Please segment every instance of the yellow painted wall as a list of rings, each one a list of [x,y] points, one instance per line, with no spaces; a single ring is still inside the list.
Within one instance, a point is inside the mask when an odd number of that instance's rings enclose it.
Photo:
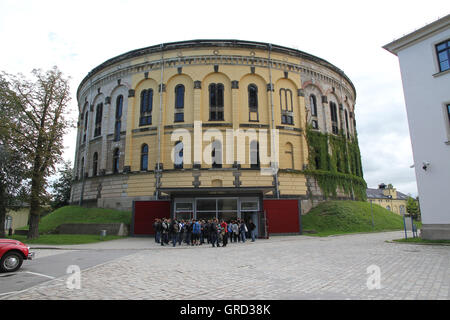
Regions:
[[[368,202],[372,201],[373,204],[377,204],[386,209],[388,209],[388,205],[390,207],[390,211],[395,213],[397,214],[401,214],[400,210],[400,206],[404,206],[404,213],[406,213],[406,208],[407,202],[406,200],[388,199],[367,199]]]
[[[234,141],[234,155],[231,162],[227,148],[226,129],[256,130],[260,128],[268,129],[279,126],[284,127],[279,130],[279,169],[302,170],[308,159],[308,151],[304,132],[306,124],[305,99],[300,93],[302,82],[300,74],[279,69],[283,63],[309,64],[300,58],[277,52],[272,52],[271,57],[277,63],[272,69],[270,81],[269,68],[252,64],[252,59],[268,58],[268,51],[244,48],[218,48],[185,48],[148,54],[129,61],[130,65],[142,65],[129,81],[129,89],[134,90],[134,96],[128,97],[127,121],[126,128],[125,166],[129,166],[132,172],[140,172],[141,160],[141,149],[144,143],[149,146],[148,159],[148,170],[154,170],[158,160],[163,163],[164,169],[161,182],[163,188],[192,187],[193,178],[191,169],[196,155],[203,154],[210,141],[202,141],[202,149],[194,150],[194,121],[202,121],[205,125],[202,132],[205,136],[213,128],[223,135],[222,151],[223,169],[231,168],[233,162],[238,160],[238,150],[245,153],[245,162],[241,164],[243,168],[249,168],[250,138],[243,141]],[[151,196],[155,190],[155,177],[153,173],[129,174],[126,190],[127,196]],[[211,83],[222,83],[224,87],[224,121],[209,121],[209,92],[208,88]],[[306,179],[302,174],[292,173],[280,173],[280,190],[282,194],[306,195]],[[201,187],[219,186],[233,187],[234,176],[230,170],[201,170]],[[153,89],[152,125],[139,126],[141,92],[146,89]],[[241,178],[242,186],[272,186],[272,176],[261,175],[260,170],[243,170]],[[184,170],[169,171],[175,167],[172,160],[175,143],[179,137],[173,134],[180,129],[190,137],[184,136],[180,139],[185,145],[184,158]],[[175,108],[175,88],[179,83],[185,86],[184,109],[184,122],[174,122]],[[288,89],[291,95],[288,104],[292,103],[293,126],[282,122],[281,99],[281,89]],[[251,83],[258,87],[258,111],[259,121],[250,121],[249,116],[248,87]],[[190,57],[182,66],[172,62],[165,62],[162,75],[159,60],[163,55],[164,59]],[[271,152],[271,138],[267,136],[267,150]],[[204,161],[201,164],[202,169],[212,167]],[[204,60],[202,64],[192,62],[200,57]],[[117,70],[121,64],[110,66],[110,70]],[[270,82],[274,85],[273,91],[267,89]],[[191,145],[191,154],[186,150],[187,145]],[[165,90],[160,90],[161,81],[165,86]],[[231,87],[237,80],[238,88]],[[200,83],[200,88],[195,88],[195,82]],[[332,73],[325,68],[324,73]],[[213,70],[216,64],[219,70]]]
[[[6,216],[11,216],[12,218],[12,226],[13,231],[19,228],[20,228],[24,227],[28,225],[29,212],[29,208],[20,208],[22,209],[14,210],[7,210]]]

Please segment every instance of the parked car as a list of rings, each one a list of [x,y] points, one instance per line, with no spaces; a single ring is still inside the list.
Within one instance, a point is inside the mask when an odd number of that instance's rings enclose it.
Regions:
[[[30,252],[30,248],[21,242],[17,240],[9,239],[0,239],[0,272],[13,272],[18,270],[22,266],[23,260],[32,260],[34,256],[34,252]]]

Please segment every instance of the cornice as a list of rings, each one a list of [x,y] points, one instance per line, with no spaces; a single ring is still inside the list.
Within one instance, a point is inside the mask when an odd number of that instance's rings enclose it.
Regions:
[[[196,56],[187,56],[165,59],[164,62],[164,69],[175,68],[198,65],[233,65],[254,67],[265,68],[269,68],[270,62],[273,70],[275,69],[296,74],[309,74],[319,79],[330,82],[333,86],[338,87],[341,85],[340,79],[329,76],[319,70],[301,65],[280,60],[271,59],[269,62],[269,58],[253,56],[231,55],[198,55]],[[79,100],[90,87],[101,87],[105,84],[133,74],[145,73],[161,69],[161,64],[160,60],[155,60],[135,64],[111,71],[103,75],[99,72],[80,84],[77,94]],[[347,95],[356,98],[356,91],[351,81],[346,78],[347,82],[353,90],[352,94],[345,86],[341,86]]]
[[[82,80],[78,88],[77,93],[78,99],[85,84],[92,81],[92,85],[97,84],[99,75],[102,71],[119,63],[123,62],[146,55],[174,50],[198,48],[246,48],[256,50],[261,50],[275,52],[285,54],[314,62],[335,72],[349,83],[353,90],[353,95],[356,100],[356,91],[354,85],[344,72],[332,64],[325,60],[302,51],[281,46],[258,42],[235,40],[190,40],[156,45],[144,48],[133,50],[110,59],[101,64],[89,72],[87,76]],[[202,56],[180,57],[169,59],[164,59],[165,63],[164,67],[179,67],[185,65],[192,65],[192,63],[177,64],[176,61],[190,59],[194,59],[199,57],[210,58],[239,57],[245,59],[264,60],[269,61],[266,57],[244,56],[232,56],[213,55],[209,56]],[[120,68],[114,73],[116,77],[120,77],[130,73],[130,69],[135,69],[137,65]],[[150,70],[154,70],[159,69],[160,59],[140,64],[141,68],[150,65]],[[272,59],[272,63],[276,65],[294,65],[283,61],[279,61]],[[133,73],[143,72],[143,70],[132,72]],[[211,64],[217,64],[221,62],[215,62]],[[255,66],[264,67],[261,64]],[[299,64],[295,66],[302,68]],[[198,59],[196,60],[198,65]],[[268,63],[265,67],[268,67]]]

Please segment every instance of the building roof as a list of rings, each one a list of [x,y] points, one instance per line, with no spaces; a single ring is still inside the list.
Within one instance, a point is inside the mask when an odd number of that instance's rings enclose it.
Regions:
[[[384,49],[390,52],[395,55],[400,51],[405,48],[431,35],[441,31],[449,27],[450,25],[450,14],[447,15],[408,34],[383,46]]]
[[[366,190],[366,195],[368,199],[391,199],[390,197],[383,194],[383,189],[377,188],[378,189],[368,188]],[[407,200],[408,196],[408,195],[405,194],[398,191],[397,192],[397,198],[392,200]]]
[[[278,52],[313,61],[334,71],[345,79],[349,83],[353,90],[356,99],[356,90],[353,84],[346,74],[343,71],[327,61],[323,59],[302,51],[278,45],[261,42],[239,40],[223,39],[200,39],[198,40],[191,40],[167,43],[160,44],[130,51],[112,58],[104,62],[90,71],[80,84],[77,91],[77,96],[82,86],[86,83],[89,78],[105,68],[125,60],[157,52],[189,48],[210,47],[222,48],[226,47],[239,48],[247,48],[265,50],[270,50],[273,52]]]

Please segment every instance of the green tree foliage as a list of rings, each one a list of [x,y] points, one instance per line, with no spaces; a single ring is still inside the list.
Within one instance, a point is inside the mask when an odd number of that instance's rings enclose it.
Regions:
[[[53,209],[56,209],[65,206],[69,204],[71,191],[72,183],[74,177],[73,172],[71,160],[63,162],[62,167],[58,171],[58,179],[51,184],[52,190],[53,188],[51,205]]]
[[[0,237],[5,237],[5,232],[4,228],[7,209],[20,204],[24,199],[22,198],[24,187],[24,182],[27,177],[29,171],[23,155],[10,138],[11,132],[10,119],[14,117],[14,112],[7,107],[6,101],[4,96],[0,95]],[[2,92],[7,88],[8,84],[7,80],[0,74],[0,92]]]
[[[7,209],[19,205],[24,199],[22,198],[24,187],[22,184],[25,179],[28,172],[24,166],[24,160],[21,154],[8,147],[0,137],[0,213],[0,238],[5,236],[4,229]]]
[[[28,80],[22,74],[14,75],[2,73],[3,82],[0,93],[0,98],[4,109],[9,111],[9,119],[0,131],[6,131],[10,134],[9,139],[17,148],[19,153],[23,155],[29,167],[30,195],[29,193],[30,221],[28,239],[33,239],[39,237],[38,227],[40,210],[43,200],[47,195],[45,189],[47,185],[47,178],[54,173],[56,164],[62,160],[63,144],[63,138],[71,124],[67,117],[68,105],[70,98],[70,91],[68,81],[56,66],[46,72],[36,69],[32,71],[33,81]]]
[[[408,197],[407,202],[406,210],[408,214],[412,216],[416,221],[420,220],[420,211],[418,203],[414,198],[410,197]]]

